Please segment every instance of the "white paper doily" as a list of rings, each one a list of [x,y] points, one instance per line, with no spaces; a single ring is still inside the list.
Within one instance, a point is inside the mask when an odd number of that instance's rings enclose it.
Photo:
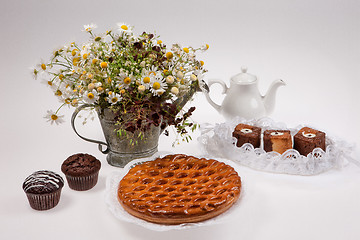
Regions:
[[[162,157],[172,153],[166,152],[159,152],[149,158],[146,158],[134,160],[128,163],[124,168],[110,174],[107,178],[106,182],[105,201],[108,207],[108,208],[117,219],[130,223],[136,224],[151,230],[158,231],[179,230],[212,225],[222,223],[228,219],[230,215],[235,214],[240,210],[238,206],[240,202],[244,195],[244,185],[242,180],[242,183],[240,197],[234,204],[230,209],[216,217],[202,222],[194,223],[189,223],[178,225],[164,225],[152,223],[146,221],[135,217],[126,212],[118,201],[117,194],[118,186],[120,181],[132,167],[138,164],[156,159],[158,157]],[[215,159],[231,166],[239,173],[238,169],[236,169],[240,167],[230,160],[222,159]]]
[[[294,149],[290,149],[282,154],[274,152],[265,152],[262,147],[254,149],[253,145],[246,143],[240,148],[235,145],[237,140],[232,135],[237,124],[242,123],[261,127],[263,131],[269,129],[289,129],[294,136],[304,125],[300,125],[295,128],[287,128],[285,123],[276,122],[269,118],[264,118],[257,120],[246,120],[238,117],[234,120],[219,124],[214,125],[206,124],[202,125],[201,130],[201,135],[198,140],[202,148],[203,153],[208,156],[224,158],[232,160],[240,164],[257,170],[275,173],[282,173],[298,175],[314,175],[319,174],[334,168],[341,168],[348,162],[352,162],[358,166],[360,166],[358,161],[351,157],[353,146],[342,140],[337,140],[326,133],[326,152],[319,148],[314,149],[312,153],[307,156],[300,155],[298,151]]]

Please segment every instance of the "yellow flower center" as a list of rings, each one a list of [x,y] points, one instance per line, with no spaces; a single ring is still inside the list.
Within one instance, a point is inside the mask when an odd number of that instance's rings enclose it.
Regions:
[[[64,76],[63,74],[60,74],[59,77],[60,80],[63,80]]]
[[[160,89],[160,85],[161,86],[159,82],[154,82],[153,87],[153,89],[157,90]]]
[[[204,64],[204,61],[200,61],[201,66],[205,65]]]
[[[58,119],[58,116],[54,114],[52,114],[51,117],[51,119],[55,121],[56,120]]]
[[[103,88],[102,87],[98,87],[97,90],[98,92],[102,92],[103,90]]]
[[[63,93],[59,90],[58,89],[55,93],[56,96],[61,96],[62,94]]]
[[[73,61],[73,65],[76,66],[77,66],[80,59],[81,58],[74,58]]]
[[[98,61],[98,59],[94,59],[96,58],[92,59],[92,64],[96,64]]]
[[[71,53],[72,56],[75,56],[76,55],[76,51],[79,51],[77,49],[73,49]]]
[[[143,82],[147,84],[148,83],[150,83],[150,78],[149,77],[145,77],[143,80]]]
[[[101,62],[100,66],[103,68],[107,68],[108,66],[107,62]]]
[[[86,54],[83,54],[82,58],[83,56],[83,59],[87,59],[88,55],[89,54],[84,53]]]
[[[114,103],[116,103],[118,100],[118,98],[116,97],[114,97],[110,100]]]
[[[183,51],[187,53],[189,53],[189,49],[187,48],[183,48]]]
[[[49,81],[47,82],[49,86],[52,86],[52,84],[53,86],[52,81]]]
[[[87,96],[89,99],[93,99],[94,98],[94,94],[92,93],[88,93]]]
[[[158,39],[157,44],[161,44],[162,42],[163,41],[159,40]]]
[[[69,98],[67,98],[66,100],[65,98],[65,103],[68,104],[72,103],[71,102]]]
[[[124,88],[123,90],[122,88],[120,91],[121,94],[124,94],[125,92]]]
[[[41,64],[41,68],[44,70],[46,70],[46,65],[45,64]]]
[[[128,77],[127,76],[124,80],[125,85],[126,84],[129,84],[131,81],[132,80]]]
[[[206,49],[209,49],[209,45],[207,43],[206,45]]]
[[[113,80],[109,77],[107,80],[108,83],[110,84],[112,81]]]
[[[169,59],[173,58],[173,53],[171,52],[167,52],[166,54],[166,58]]]
[[[128,27],[126,25],[122,25],[121,28],[122,29],[126,31],[127,29],[128,31]]]
[[[92,79],[93,78],[93,74],[89,73],[88,76],[89,79]]]

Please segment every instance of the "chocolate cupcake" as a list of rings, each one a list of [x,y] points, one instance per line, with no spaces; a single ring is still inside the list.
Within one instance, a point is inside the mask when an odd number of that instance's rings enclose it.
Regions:
[[[95,186],[98,180],[98,174],[101,167],[101,162],[93,156],[88,154],[78,153],[80,154],[75,154],[67,158],[63,163],[61,167],[62,172],[65,174],[70,188],[74,190],[81,191],[89,190]]]
[[[25,179],[22,187],[27,196],[30,205],[33,209],[38,210],[47,210],[52,208],[56,206],[59,202],[62,188],[64,185],[64,181],[61,176],[51,171],[41,170],[42,171],[37,171],[32,174]]]

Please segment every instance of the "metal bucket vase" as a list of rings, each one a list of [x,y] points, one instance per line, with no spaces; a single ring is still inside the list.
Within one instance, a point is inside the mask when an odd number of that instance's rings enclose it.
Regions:
[[[93,143],[97,143],[99,149],[102,153],[107,154],[106,160],[110,165],[118,167],[124,167],[129,162],[134,159],[149,157],[158,151],[158,140],[161,133],[160,127],[153,126],[152,124],[149,130],[145,131],[141,137],[139,135],[140,132],[136,131],[134,133],[128,132],[124,132],[120,135],[117,130],[119,130],[120,126],[116,124],[115,115],[113,111],[109,109],[104,109],[101,111],[97,111],[106,141],[106,143],[101,141],[91,139],[81,136],[77,131],[75,127],[75,121],[76,117],[80,111],[88,107],[94,107],[91,105],[86,104],[78,107],[74,112],[71,119],[71,123],[74,131],[82,139]],[[104,151],[103,149],[105,145],[106,149]]]
[[[134,133],[128,132],[125,136],[123,133],[120,137],[116,130],[120,130],[120,126],[116,125],[115,114],[109,109],[102,109],[102,111],[97,111],[106,141],[106,143],[101,141],[89,139],[80,135],[75,128],[75,121],[76,117],[80,111],[88,107],[93,107],[95,105],[85,104],[78,107],[74,112],[71,119],[71,123],[74,131],[82,139],[93,143],[97,143],[99,149],[102,153],[107,154],[107,160],[109,164],[118,167],[123,167],[131,160],[150,156],[157,152],[158,140],[161,133],[161,128],[151,125],[150,129],[144,132],[144,136],[139,137],[140,132],[136,131]],[[184,95],[180,97],[173,102],[179,111],[183,108],[186,103],[190,100],[197,91],[209,92],[209,89],[204,80],[193,82],[188,92]],[[105,150],[103,150],[103,146],[107,146]]]

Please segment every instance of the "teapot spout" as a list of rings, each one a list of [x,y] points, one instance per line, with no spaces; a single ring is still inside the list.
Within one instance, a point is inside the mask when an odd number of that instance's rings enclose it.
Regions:
[[[275,106],[275,98],[277,89],[281,86],[285,86],[286,84],[283,80],[279,79],[273,82],[269,88],[265,96],[263,96],[263,101],[266,112],[266,115],[270,115],[274,110]]]

